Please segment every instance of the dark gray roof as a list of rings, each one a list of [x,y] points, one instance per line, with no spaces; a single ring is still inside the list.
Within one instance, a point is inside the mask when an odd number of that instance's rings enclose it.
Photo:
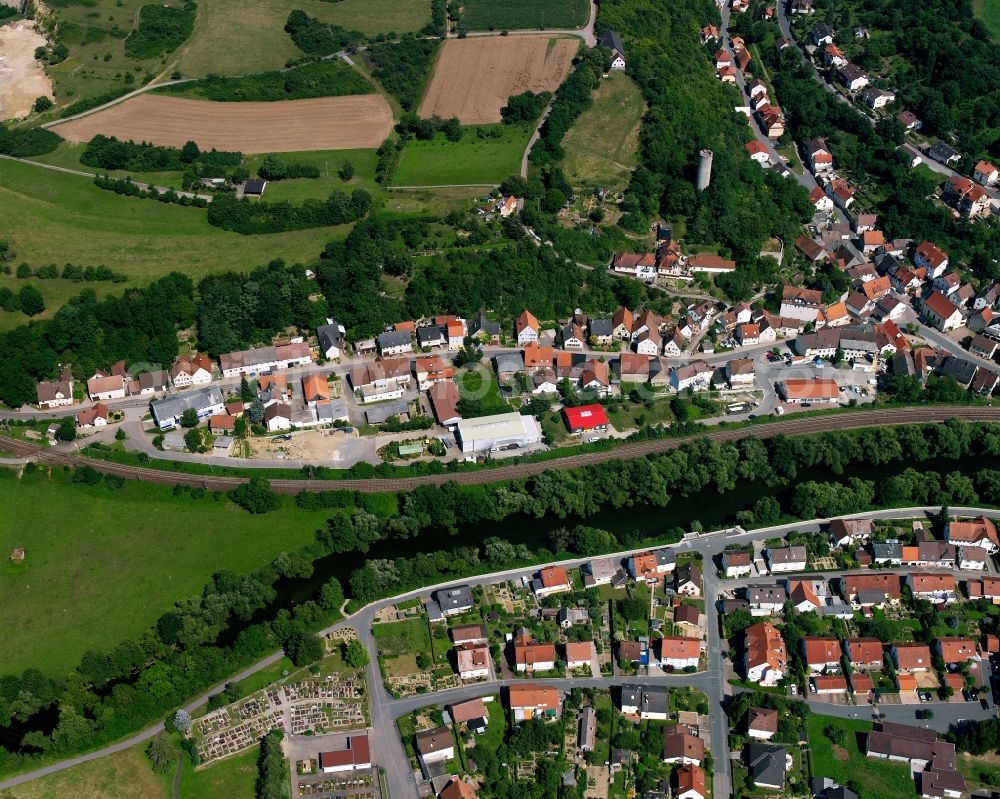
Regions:
[[[743,750],[743,758],[754,783],[767,786],[777,786],[783,789],[785,776],[785,765],[786,753],[783,747],[753,742],[746,745]]]
[[[591,318],[589,321],[589,327],[591,335],[596,336],[610,336],[613,332],[613,323],[611,319],[597,319]]]
[[[815,777],[811,782],[811,788],[814,795],[815,799],[858,799],[858,794],[849,788],[838,785],[833,779],[822,777]]]
[[[365,409],[365,415],[369,424],[378,424],[393,416],[397,416],[408,412],[408,403],[403,400],[384,403]]]
[[[977,366],[976,364],[959,357],[953,356],[948,356],[940,368],[940,374],[953,378],[961,385],[966,386],[971,382],[975,374]]]
[[[471,589],[468,585],[459,585],[436,591],[434,596],[442,611],[446,612],[451,611],[459,611],[473,607],[473,599]]]
[[[386,348],[395,347],[407,344],[411,342],[410,334],[405,331],[388,331],[377,335],[376,340],[379,348]]]
[[[902,544],[898,541],[887,541],[883,542],[877,541],[872,543],[872,554],[875,559],[891,559],[899,560],[902,556]]]
[[[324,352],[334,346],[342,348],[344,344],[344,336],[345,332],[343,327],[335,320],[330,324],[323,325],[317,328],[317,336],[320,348]]]
[[[151,403],[151,409],[154,416],[158,421],[179,417],[186,410],[190,408],[200,411],[216,405],[224,404],[223,395],[218,387],[212,386],[204,388],[180,393]]]
[[[421,347],[436,343],[441,343],[445,341],[445,332],[440,326],[424,326],[417,328],[416,332],[418,342]]]
[[[525,369],[523,357],[520,352],[513,352],[511,353],[502,353],[497,355],[494,359],[498,373],[503,372],[519,372]]]
[[[951,147],[943,142],[937,142],[927,149],[928,155],[938,161],[945,163],[954,158],[960,157],[959,153]]]
[[[470,335],[474,335],[480,332],[484,332],[492,336],[498,336],[500,333],[500,325],[498,322],[491,320],[481,311],[477,317],[470,323],[469,328]]]
[[[619,35],[616,31],[610,29],[601,34],[598,40],[599,45],[618,52],[623,55],[625,53],[623,44]]]
[[[248,178],[244,184],[244,194],[259,194],[263,193],[267,181],[259,178]]]

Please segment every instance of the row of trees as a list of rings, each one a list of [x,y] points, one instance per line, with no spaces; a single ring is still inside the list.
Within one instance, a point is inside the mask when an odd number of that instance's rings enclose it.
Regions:
[[[340,59],[330,59],[308,62],[286,70],[278,70],[233,77],[211,75],[198,81],[179,85],[173,90],[183,94],[195,93],[206,99],[223,102],[275,101],[318,97],[367,94],[373,91],[372,85]]]
[[[202,152],[195,142],[189,141],[181,148],[154,145],[146,142],[138,143],[131,140],[123,141],[113,136],[98,134],[89,141],[80,157],[81,163],[103,169],[142,172],[169,171],[183,171],[192,164],[201,163],[222,167],[238,166],[243,160],[243,153],[212,150]]]
[[[208,220],[210,224],[245,235],[264,234],[338,225],[359,220],[368,214],[372,201],[371,195],[363,189],[356,189],[349,195],[341,190],[334,190],[325,201],[310,199],[297,207],[286,201],[274,203],[239,200],[227,195],[219,195],[208,206]]]

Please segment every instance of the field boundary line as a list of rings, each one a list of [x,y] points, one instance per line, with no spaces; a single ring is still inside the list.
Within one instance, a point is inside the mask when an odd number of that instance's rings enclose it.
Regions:
[[[494,182],[490,183],[447,184],[427,185],[411,185],[393,186],[385,187],[389,190],[412,190],[433,189],[456,188],[467,188],[496,187],[500,185],[499,182]]]

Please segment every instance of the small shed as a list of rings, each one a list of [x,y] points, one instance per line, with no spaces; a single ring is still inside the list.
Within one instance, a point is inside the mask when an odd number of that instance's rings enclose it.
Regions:
[[[248,178],[243,185],[243,195],[250,197],[261,197],[266,189],[267,181],[260,178]]]

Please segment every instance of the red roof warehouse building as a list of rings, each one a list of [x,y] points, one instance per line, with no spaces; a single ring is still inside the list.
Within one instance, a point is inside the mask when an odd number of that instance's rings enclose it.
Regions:
[[[575,407],[568,407],[563,410],[568,429],[572,433],[596,430],[602,431],[608,428],[608,420],[604,408],[599,404],[593,404]]]

